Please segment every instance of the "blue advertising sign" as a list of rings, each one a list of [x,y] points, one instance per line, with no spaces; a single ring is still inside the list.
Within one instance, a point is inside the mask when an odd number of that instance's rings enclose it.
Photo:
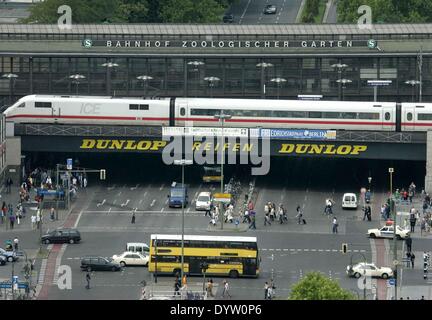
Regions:
[[[307,129],[260,129],[260,138],[289,139],[301,139],[322,140],[336,140],[336,130],[329,130]]]
[[[67,161],[67,170],[72,170],[72,163],[73,159],[72,158],[68,158]]]

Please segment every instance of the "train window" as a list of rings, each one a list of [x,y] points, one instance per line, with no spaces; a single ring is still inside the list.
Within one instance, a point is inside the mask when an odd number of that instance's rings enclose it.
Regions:
[[[359,113],[359,119],[369,119],[367,120],[375,119],[379,119],[379,113]]]
[[[292,113],[292,117],[295,118],[306,118],[306,112],[300,111],[293,111]]]
[[[309,114],[309,118],[322,118],[322,112],[310,111]]]
[[[52,103],[50,102],[35,102],[35,107],[38,108],[50,108],[52,107]]]
[[[23,103],[19,105],[18,108],[24,108],[25,107],[25,103]]]
[[[139,106],[139,110],[149,110],[149,105],[147,104],[140,104]]]
[[[180,108],[180,114],[181,116],[185,116],[186,115],[186,111],[184,107]]]
[[[387,112],[385,114],[385,119],[386,121],[390,120],[390,114],[391,113]]]
[[[346,112],[342,113],[342,118],[345,119],[355,119],[357,118],[357,114],[353,112]]]
[[[137,104],[130,104],[129,107],[130,110],[139,110],[139,105]]]
[[[407,119],[408,121],[412,121],[413,119],[413,114],[410,112],[408,112],[407,115]]]
[[[329,118],[336,119],[341,118],[341,114],[338,112],[323,112],[323,118]]]
[[[418,120],[432,120],[432,114],[420,113],[418,115]]]

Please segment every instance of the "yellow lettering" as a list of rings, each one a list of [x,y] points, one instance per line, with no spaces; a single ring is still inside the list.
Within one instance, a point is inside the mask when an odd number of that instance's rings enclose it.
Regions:
[[[225,143],[223,148],[225,149],[223,150],[227,150],[229,148],[230,144],[231,143]]]
[[[96,140],[92,139],[83,139],[82,142],[82,146],[81,144],[80,149],[90,149],[94,148],[95,144],[96,144]]]
[[[218,151],[219,147],[219,143],[216,143],[214,150],[214,151]]]
[[[240,143],[235,143],[233,147],[233,152],[237,152],[240,151]]]
[[[246,144],[248,143],[244,144],[243,148],[243,152],[251,152],[253,147],[253,144]]]
[[[151,149],[149,150],[159,150],[161,148],[165,147],[167,143],[167,141],[153,141],[153,145]]]
[[[336,154],[336,150],[334,145],[325,145],[326,148],[324,152],[322,153],[327,154]]]
[[[97,140],[97,143],[96,148],[99,149],[106,149],[111,140]]]
[[[308,154],[321,154],[325,145],[312,145],[311,144],[310,149],[308,152]]]
[[[123,147],[123,143],[124,145],[125,140],[112,140],[111,144],[109,148],[110,149],[120,149],[120,151]]]
[[[136,147],[137,150],[147,150],[152,146],[152,142],[150,141],[143,140],[139,141]]]
[[[302,154],[306,153],[310,145],[308,144],[298,144],[296,147],[295,153],[296,152],[298,154]]]
[[[363,145],[354,145],[351,153],[353,155],[357,155],[361,152],[363,152],[367,150],[367,146]]]
[[[280,150],[277,152],[282,153],[292,153],[294,151],[295,145],[293,144],[282,144]]]
[[[200,147],[202,143],[200,142],[194,142],[192,149],[192,151],[199,151],[200,149]]]
[[[346,155],[350,153],[352,149],[352,146],[348,145],[342,145],[337,148],[337,154]]]
[[[126,150],[135,150],[136,148],[136,141],[134,140],[127,140],[127,143],[125,147],[123,148]]]
[[[207,151],[211,151],[211,149],[212,143],[207,142],[206,144],[205,142],[205,145],[204,150]]]

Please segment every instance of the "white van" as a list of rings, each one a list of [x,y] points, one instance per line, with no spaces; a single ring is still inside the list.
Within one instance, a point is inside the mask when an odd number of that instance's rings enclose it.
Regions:
[[[356,209],[358,205],[356,195],[353,193],[346,193],[343,195],[342,202],[342,208],[345,209]]]
[[[149,252],[149,246],[145,243],[127,243],[126,247],[126,251],[133,252],[137,252],[143,254],[148,254]]]

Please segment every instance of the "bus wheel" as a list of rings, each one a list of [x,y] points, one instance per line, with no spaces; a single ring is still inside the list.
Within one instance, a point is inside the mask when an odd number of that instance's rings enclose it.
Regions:
[[[238,278],[239,274],[237,270],[231,270],[229,273],[229,277],[232,278]]]

